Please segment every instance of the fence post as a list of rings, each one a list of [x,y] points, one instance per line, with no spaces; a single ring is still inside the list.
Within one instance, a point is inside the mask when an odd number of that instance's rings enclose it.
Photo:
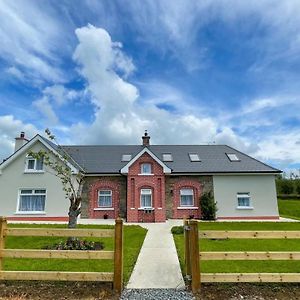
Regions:
[[[123,220],[119,218],[115,220],[115,239],[114,260],[114,281],[113,283],[114,291],[119,294],[122,292],[123,282]]]
[[[3,269],[3,256],[2,251],[5,247],[5,233],[7,226],[7,219],[4,217],[0,217],[0,271],[4,270]]]
[[[194,293],[196,293],[200,291],[200,280],[199,251],[199,241],[198,222],[195,220],[191,220],[189,221],[190,229],[190,252],[191,272],[192,280],[191,285],[193,294]]]
[[[184,219],[184,243],[185,249],[184,253],[185,269],[185,276],[187,280],[188,284],[188,288],[190,288],[191,270],[190,251],[190,234],[189,221],[186,219]]]

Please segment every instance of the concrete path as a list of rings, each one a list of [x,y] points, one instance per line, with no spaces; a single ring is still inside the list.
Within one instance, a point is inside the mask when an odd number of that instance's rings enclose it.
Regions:
[[[128,283],[127,288],[128,289],[166,288],[184,288],[184,283],[175,246],[172,235],[170,231],[171,227],[176,224],[170,220],[165,223],[156,223],[138,224],[148,229],[148,231],[133,271]],[[181,226],[182,221],[180,221]]]

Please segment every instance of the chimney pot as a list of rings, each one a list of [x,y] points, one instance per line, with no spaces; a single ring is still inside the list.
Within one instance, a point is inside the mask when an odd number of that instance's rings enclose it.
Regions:
[[[23,130],[20,134],[20,136],[15,138],[15,152],[20,149],[23,145],[25,145],[28,141],[25,137],[25,133]]]

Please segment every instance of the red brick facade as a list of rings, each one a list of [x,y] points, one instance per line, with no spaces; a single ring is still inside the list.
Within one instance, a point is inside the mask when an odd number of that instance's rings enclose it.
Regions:
[[[163,222],[166,220],[165,209],[165,175],[162,166],[158,163],[148,154],[145,153],[129,167],[127,178],[127,222]],[[141,189],[150,189],[152,196],[152,210],[145,210],[141,208]],[[148,175],[141,174],[141,168],[143,163],[147,163],[151,165],[151,174],[146,174]]]
[[[89,218],[103,219],[104,218],[114,219],[119,216],[120,204],[120,186],[117,182],[106,179],[100,179],[93,183],[90,187]],[[112,207],[99,207],[98,202],[98,194],[100,190],[107,190],[111,191],[112,195]]]

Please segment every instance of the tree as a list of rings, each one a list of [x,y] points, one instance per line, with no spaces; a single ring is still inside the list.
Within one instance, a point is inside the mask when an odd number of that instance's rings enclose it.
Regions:
[[[277,193],[280,194],[289,195],[287,194],[292,194],[294,190],[294,187],[293,180],[289,179],[277,179],[276,181]]]
[[[217,206],[211,193],[212,192],[208,192],[203,194],[200,200],[201,202],[201,208],[202,214],[201,219],[206,220],[215,220],[216,218],[216,216]]]
[[[66,198],[69,199],[70,203],[68,214],[69,218],[68,227],[71,228],[75,228],[77,224],[77,219],[81,212],[82,192],[84,181],[84,176],[85,172],[75,161],[72,157],[64,148],[59,145],[55,139],[55,136],[51,134],[50,130],[46,128],[45,132],[50,140],[55,142],[57,146],[57,152],[49,150],[47,151],[41,150],[38,152],[29,151],[28,155],[36,159],[42,159],[45,166],[50,167],[46,171],[58,177],[62,183],[63,189]],[[78,171],[74,171],[75,168]]]

